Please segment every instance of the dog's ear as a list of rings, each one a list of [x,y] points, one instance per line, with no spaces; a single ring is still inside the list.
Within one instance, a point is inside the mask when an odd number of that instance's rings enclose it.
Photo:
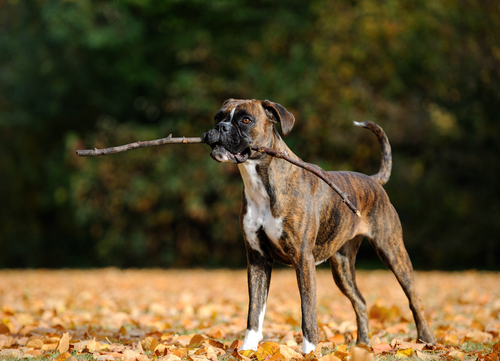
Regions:
[[[261,103],[268,116],[273,120],[277,122],[280,122],[283,135],[286,137],[291,131],[295,121],[295,116],[291,113],[281,105],[277,103],[272,102],[268,100],[261,101]]]

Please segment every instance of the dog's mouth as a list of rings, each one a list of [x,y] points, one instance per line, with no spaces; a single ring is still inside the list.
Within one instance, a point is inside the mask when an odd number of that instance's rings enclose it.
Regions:
[[[239,164],[244,162],[250,157],[251,151],[249,147],[238,153],[234,153],[226,149],[224,146],[218,144],[213,146],[212,150],[211,155],[213,159],[219,162],[231,162],[235,164]]]

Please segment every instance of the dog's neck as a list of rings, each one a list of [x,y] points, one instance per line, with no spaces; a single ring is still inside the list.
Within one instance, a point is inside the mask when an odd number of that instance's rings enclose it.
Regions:
[[[287,179],[295,174],[295,172],[300,172],[299,168],[288,162],[281,159],[262,154],[259,158],[254,159],[250,159],[245,162],[238,165],[245,187],[245,193],[257,201],[257,198],[268,198],[273,199],[275,193],[280,193],[287,188],[288,184]],[[299,159],[288,147],[284,142],[279,135],[275,134],[267,146],[278,151],[286,153],[288,156]],[[263,192],[267,193],[264,196]]]

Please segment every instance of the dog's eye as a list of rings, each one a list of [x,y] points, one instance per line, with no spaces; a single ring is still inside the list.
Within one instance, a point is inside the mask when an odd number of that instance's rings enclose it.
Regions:
[[[247,117],[245,117],[242,119],[242,123],[247,124],[251,123],[251,119]]]

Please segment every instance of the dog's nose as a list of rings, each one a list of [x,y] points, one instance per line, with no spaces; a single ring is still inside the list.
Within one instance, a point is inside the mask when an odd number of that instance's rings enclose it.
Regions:
[[[230,125],[229,123],[221,122],[222,123],[218,123],[215,127],[215,129],[221,133],[225,133],[229,131]]]

